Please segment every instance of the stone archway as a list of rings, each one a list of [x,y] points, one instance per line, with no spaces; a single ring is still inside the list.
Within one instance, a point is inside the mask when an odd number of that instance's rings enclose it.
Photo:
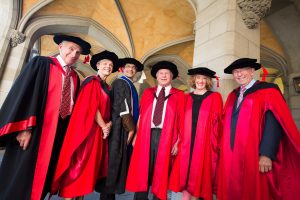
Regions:
[[[260,61],[262,65],[268,68],[272,68],[277,70],[279,71],[275,74],[272,74],[270,75],[273,80],[270,81],[274,83],[274,79],[277,78],[281,78],[282,80],[284,92],[283,94],[286,100],[288,100],[289,95],[289,91],[288,86],[289,88],[288,69],[288,65],[286,60],[280,55],[274,51],[264,46],[261,46],[260,50],[261,52],[261,59]]]
[[[26,36],[24,43],[19,44],[17,47],[13,48],[11,54],[14,55],[17,51],[19,59],[17,63],[14,57],[14,68],[21,69],[25,62],[28,55],[29,51],[32,47],[35,41],[43,35],[53,34],[58,33],[77,33],[86,34],[92,37],[99,42],[108,49],[115,52],[121,57],[130,56],[130,54],[126,47],[113,35],[109,31],[99,24],[92,20],[86,18],[66,16],[62,17],[52,16],[47,16],[34,19],[27,27],[24,32]],[[10,67],[9,62],[7,67]],[[13,58],[10,56],[9,60]]]
[[[105,28],[99,24],[92,20],[87,18],[67,16],[45,16],[43,17],[36,18],[29,23],[24,31],[25,37],[26,35],[25,41],[18,44],[15,47],[11,48],[10,54],[7,57],[7,61],[4,69],[3,70],[6,75],[2,77],[1,83],[2,89],[1,93],[1,97],[5,98],[13,83],[16,78],[24,65],[29,55],[35,41],[44,35],[59,33],[77,33],[84,34],[88,35],[103,45],[107,49],[115,52],[118,56],[122,57],[126,57],[130,56],[130,53],[126,47],[112,34]]]
[[[191,68],[190,67],[188,63],[187,63],[177,55],[153,55],[155,56],[150,56],[144,63],[145,68],[144,69],[145,73],[147,77],[147,83],[143,85],[152,86],[156,85],[155,84],[155,79],[151,76],[150,72],[153,65],[158,62],[163,60],[172,62],[178,67],[179,75],[177,79],[173,80],[172,85],[183,90],[188,90],[187,84],[188,86],[187,79],[188,81],[187,70]],[[145,89],[145,88],[142,84],[141,89],[141,90]],[[182,87],[185,86],[184,88]]]
[[[0,4],[0,13],[1,18],[0,25],[2,27],[0,31],[0,77],[2,77],[5,64],[9,53],[10,47],[9,42],[10,44],[10,37],[11,35],[13,30],[16,29],[17,24],[19,19],[20,11],[20,1],[2,0]]]

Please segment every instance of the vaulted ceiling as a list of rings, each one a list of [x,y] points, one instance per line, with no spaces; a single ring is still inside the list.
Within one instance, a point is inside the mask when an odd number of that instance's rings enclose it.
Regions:
[[[150,75],[150,68],[153,63],[163,59],[167,59],[176,63],[179,67],[181,72],[179,79],[175,81],[176,85],[182,89],[188,89],[184,86],[186,83],[186,70],[193,65],[194,43],[194,34],[193,29],[196,18],[196,14],[193,0],[90,0],[86,1],[80,0],[23,0],[21,22],[24,29],[33,22],[44,18],[54,25],[58,19],[75,21],[83,19],[90,23],[95,24],[91,29],[103,29],[112,40],[117,46],[121,46],[122,52],[107,43],[104,36],[94,31],[95,34],[89,34],[83,33],[79,26],[69,28],[59,27],[59,29],[50,31],[51,35],[43,34],[40,40],[40,51],[41,55],[53,55],[57,53],[57,47],[52,41],[52,34],[61,32],[80,36],[92,44],[92,55],[106,49],[114,51],[122,57],[129,56],[138,59],[146,65],[145,72],[147,76],[147,81],[146,86],[152,86],[154,82]],[[285,53],[277,38],[274,34],[268,23],[263,21],[260,26],[261,30],[261,42],[262,50],[261,57],[268,57],[271,50],[271,57],[275,54],[284,59]],[[84,76],[95,73],[88,65],[81,62],[78,66],[78,71]],[[281,72],[270,68],[270,73],[269,77],[276,76]],[[271,14],[275,12],[280,8],[275,4],[274,9],[271,8]],[[280,2],[283,0],[276,0]]]
[[[71,17],[76,21],[77,18],[84,18],[90,20],[104,28],[125,47],[128,56],[134,57],[140,60],[144,63],[149,59],[160,60],[160,55],[172,57],[177,60],[177,64],[182,63],[184,68],[188,68],[192,66],[194,45],[194,35],[193,30],[195,18],[195,11],[190,1],[186,0],[138,0],[90,0],[86,1],[78,0],[49,0],[43,1],[45,4],[37,9],[37,5],[41,4],[41,1],[35,0],[27,0],[23,2],[22,15],[23,17],[34,11],[27,23],[41,18],[51,16],[62,17]],[[92,54],[98,53],[104,49],[112,50],[96,38],[77,32],[75,28],[70,33],[84,38],[92,44]],[[43,55],[49,55],[57,53],[57,46],[53,44],[51,35],[43,35],[40,40],[41,44],[40,53]],[[81,69],[86,76],[93,72],[89,69]],[[179,80],[178,84],[186,82],[183,74],[182,81]]]

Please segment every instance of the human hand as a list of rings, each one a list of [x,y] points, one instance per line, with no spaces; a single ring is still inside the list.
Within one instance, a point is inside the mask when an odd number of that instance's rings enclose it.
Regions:
[[[178,152],[178,146],[177,141],[172,148],[171,155],[176,156]]]
[[[271,171],[272,169],[272,161],[269,157],[261,155],[259,158],[259,170],[261,173],[265,173]]]
[[[135,134],[132,141],[132,146],[134,147],[136,141],[137,135]]]
[[[128,132],[127,146],[129,144],[132,139],[132,138],[134,134],[134,130],[132,130]]]
[[[106,139],[109,135],[112,125],[112,124],[111,120],[110,122],[105,124],[105,126],[101,127],[103,132],[103,139]]]
[[[103,137],[103,139],[106,139],[108,137],[109,133],[109,131],[107,127],[105,126],[106,127],[102,127]]]
[[[19,142],[20,146],[23,150],[26,150],[30,142],[31,138],[31,130],[26,130],[19,132],[17,136],[16,135],[16,140]]]
[[[112,126],[112,121],[110,121],[105,125],[109,126],[110,130]]]

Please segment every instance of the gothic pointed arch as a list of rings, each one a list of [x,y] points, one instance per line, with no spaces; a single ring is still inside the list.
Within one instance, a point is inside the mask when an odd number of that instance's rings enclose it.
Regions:
[[[29,22],[24,30],[24,34],[26,35],[25,44],[22,44],[27,48],[23,48],[22,54],[26,57],[25,55],[28,55],[28,50],[30,50],[34,42],[39,38],[44,35],[49,35],[59,33],[76,33],[85,34],[90,36],[94,39],[100,43],[107,49],[113,51],[120,57],[125,57],[130,56],[130,53],[126,47],[110,32],[104,27],[100,24],[91,19],[82,17],[70,16],[44,16],[35,18]],[[19,63],[18,68],[24,65],[25,59]]]
[[[271,49],[262,45],[261,45],[260,49],[261,59],[260,61],[262,65],[268,68],[275,69],[277,70],[277,72],[267,75],[271,78],[271,82],[272,82],[277,78],[281,78],[283,85],[283,89],[285,98],[288,98],[289,94],[288,85],[288,77],[289,71],[288,64],[285,58]]]

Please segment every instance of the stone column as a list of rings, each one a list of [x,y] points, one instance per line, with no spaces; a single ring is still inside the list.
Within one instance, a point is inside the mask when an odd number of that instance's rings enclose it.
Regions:
[[[246,25],[249,21],[245,15],[246,10],[242,11],[236,0],[197,0],[197,15],[195,25],[195,43],[193,67],[201,67],[199,66],[207,67],[217,72],[217,74],[220,78],[220,87],[215,89],[222,94],[224,100],[230,91],[237,86],[232,79],[232,75],[227,75],[223,73],[224,68],[237,58],[246,57],[256,58],[259,59],[260,55],[260,27],[254,25],[251,30]]]
[[[13,1],[9,0],[1,0],[0,3],[0,32],[0,108],[7,94],[7,92],[2,86],[6,84],[4,80],[3,79],[3,74],[5,70],[6,66],[6,63],[10,48],[10,41],[11,27],[12,25],[13,27],[15,18],[14,17],[15,12],[13,6]]]
[[[3,70],[3,74],[1,78],[0,85],[0,106],[1,106],[7,95],[15,79],[16,79],[20,72],[22,67],[26,61],[25,60],[27,53],[27,48],[28,48],[25,42],[19,44],[15,47],[12,47],[4,69]]]
[[[289,75],[289,106],[294,120],[298,128],[299,131],[300,129],[300,104],[299,97],[300,97],[299,93],[297,93],[295,89],[294,82],[293,78],[298,77],[300,77],[300,72],[296,73],[293,73]]]
[[[8,50],[9,42],[9,36],[10,22],[12,18],[12,13],[13,1],[9,0],[1,0],[0,3],[0,28],[1,26],[0,31],[0,73],[2,68],[4,64],[3,63],[5,60],[6,55]]]

